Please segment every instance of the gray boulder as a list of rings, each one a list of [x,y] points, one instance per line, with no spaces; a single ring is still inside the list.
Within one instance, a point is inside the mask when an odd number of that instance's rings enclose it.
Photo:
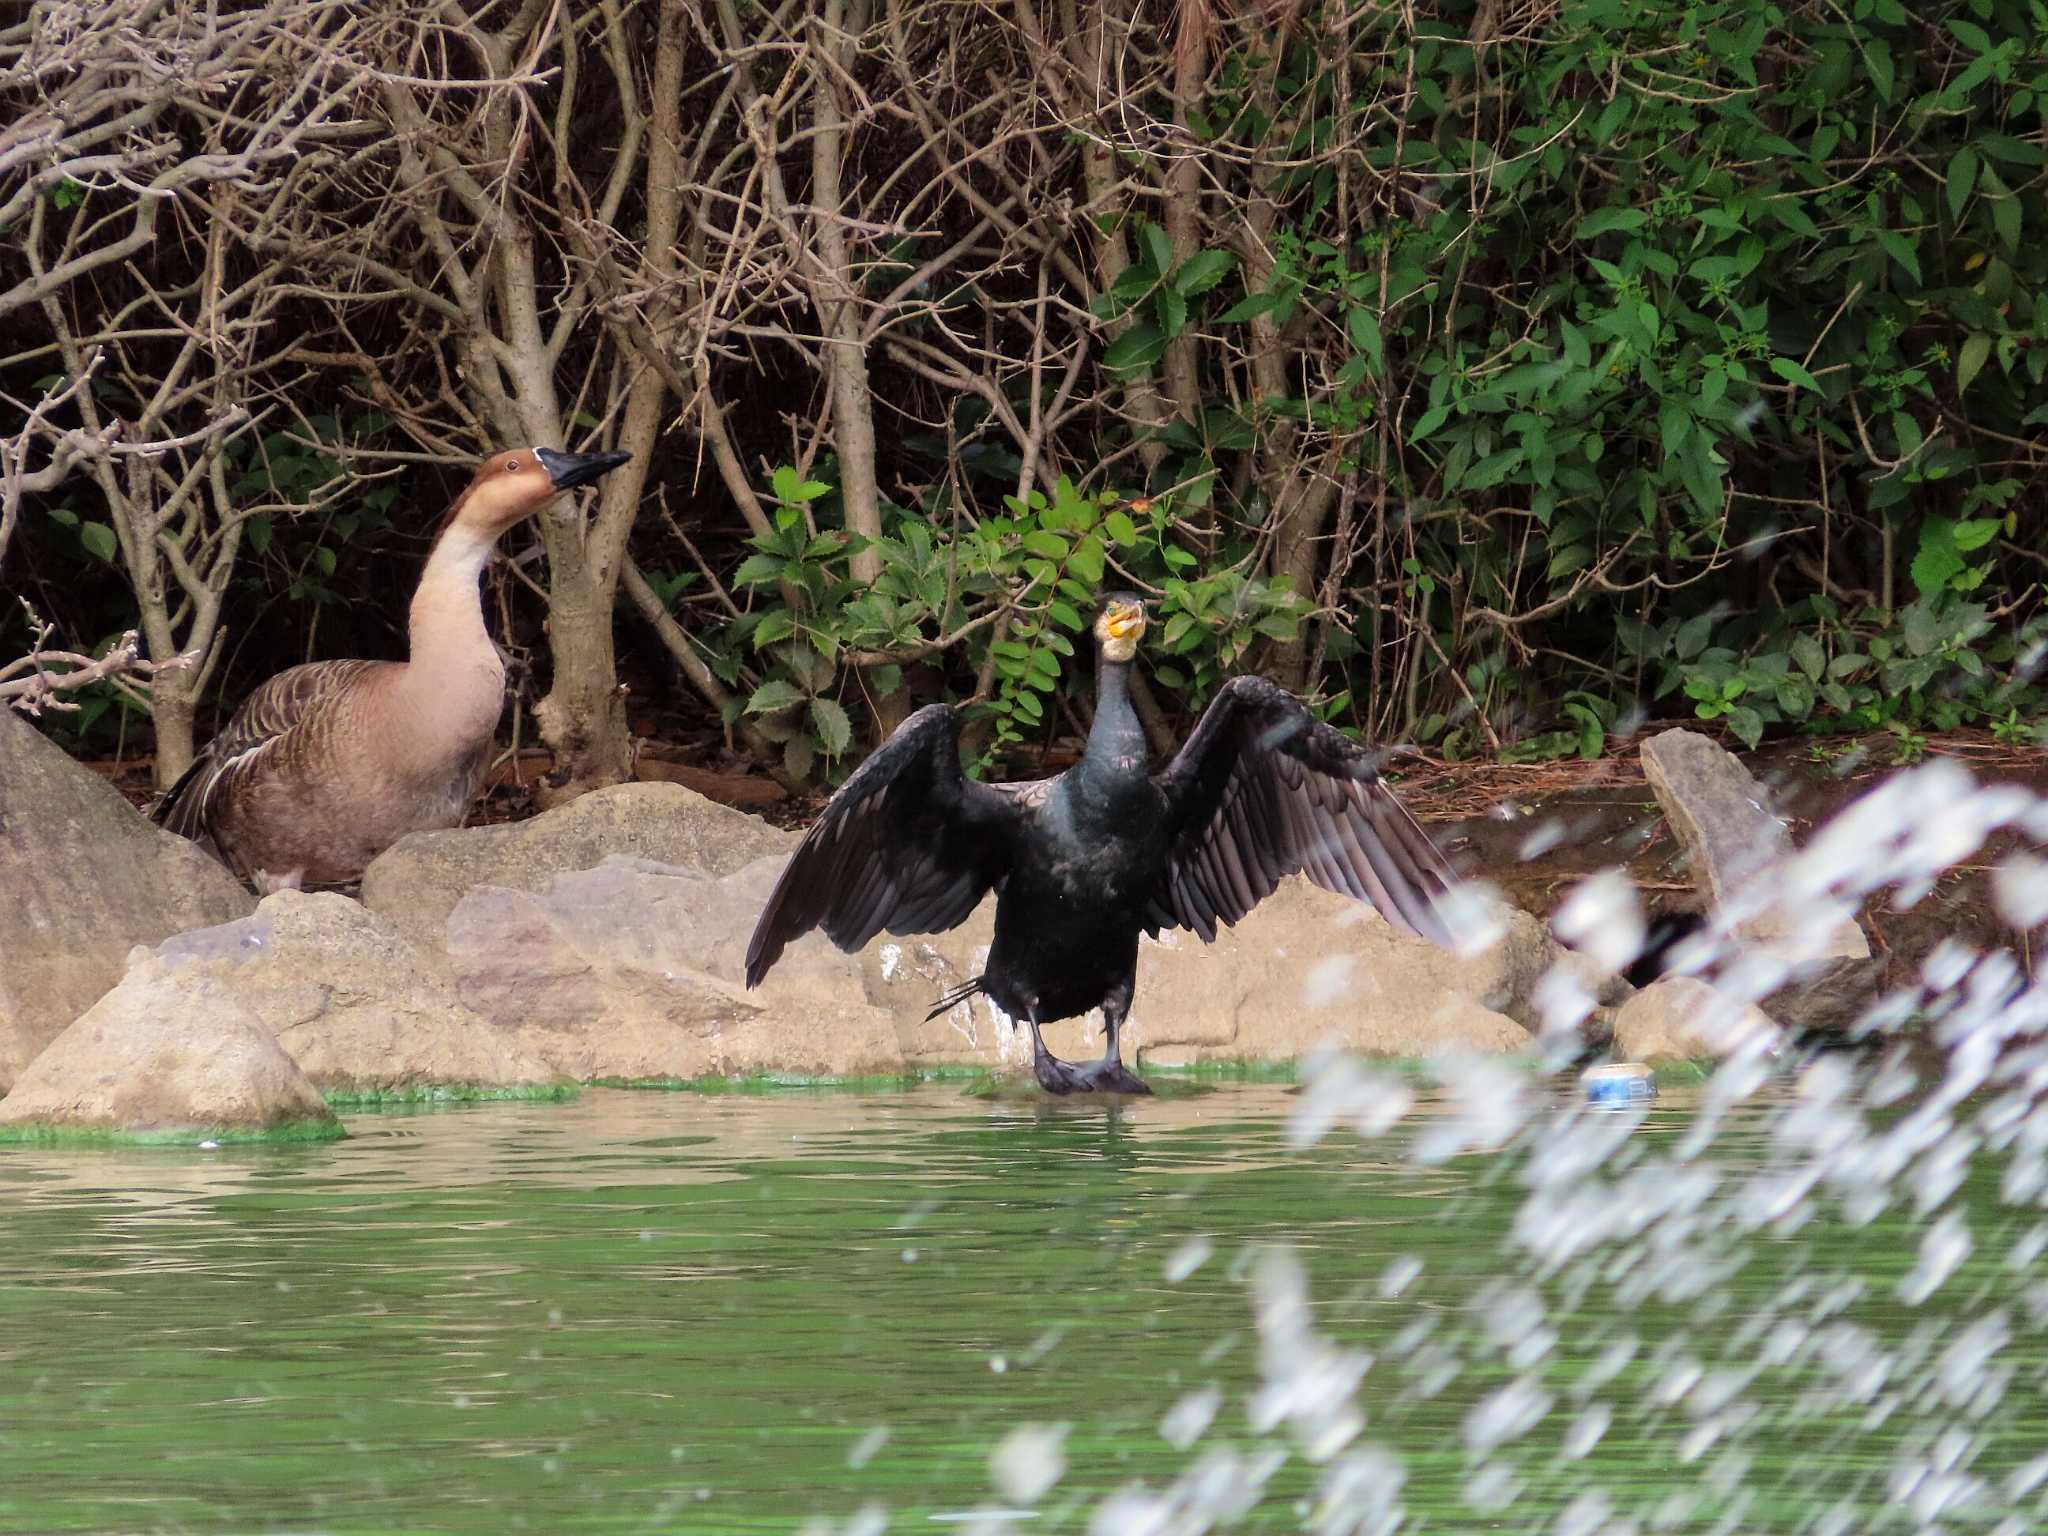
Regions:
[[[140,962],[168,987],[185,986],[226,998],[273,1037],[322,1092],[337,1099],[447,1097],[545,1093],[560,1084],[561,1077],[511,1035],[496,1029],[463,1004],[440,957],[417,950],[356,902],[340,894],[281,891],[265,898],[250,918],[173,936]]]
[[[24,1069],[0,1107],[0,1137],[37,1139],[88,1136],[173,1140],[325,1139],[342,1135],[341,1127],[315,1087],[224,983],[144,955],[115,987],[61,1033]]]
[[[255,900],[227,870],[189,842],[157,829],[103,780],[75,763],[8,708],[0,705],[0,1088],[4,1088],[43,1048],[120,980],[129,950],[185,929],[228,921],[251,912]]]
[[[446,919],[467,892],[478,885],[539,892],[558,874],[588,869],[610,856],[628,856],[720,876],[730,873],[765,855],[790,852],[798,839],[757,817],[723,806],[675,783],[633,783],[596,791],[524,822],[410,834],[382,854],[366,869],[361,888],[362,902],[414,943],[437,949],[444,944]]]
[[[1615,1012],[1612,1022],[1612,1050],[1617,1060],[1654,1064],[1722,1057],[1775,1042],[1783,1033],[1771,1017],[1758,1008],[1693,977],[1672,976],[1658,979],[1632,996]]]
[[[962,1002],[933,1020],[925,1017],[939,993],[980,972],[992,937],[992,900],[949,934],[879,938],[857,956],[843,955],[816,933],[792,945],[759,990],[743,990],[744,947],[784,859],[775,855],[721,877],[621,858],[556,878],[544,893],[481,887],[464,898],[447,922],[449,954],[464,1001],[575,1077],[686,1077],[762,1072],[859,1077],[949,1067],[1019,1068],[1029,1061],[1028,1034],[981,997]],[[1294,1059],[1327,1042],[1372,1055],[1407,1057],[1521,1050],[1530,1036],[1499,1009],[1535,980],[1541,924],[1510,922],[1507,941],[1480,955],[1463,958],[1396,934],[1371,911],[1294,879],[1210,947],[1183,933],[1141,943],[1137,998],[1125,1035],[1126,1055],[1141,1066]],[[1072,1058],[1100,1052],[1099,1019],[1057,1023],[1046,1030],[1050,1048]]]
[[[1764,998],[1777,1018],[1798,1028],[1843,1030],[1874,1000],[1879,973],[1862,926],[1852,919],[1834,924],[1823,933],[1809,932],[1808,913],[1771,899],[1773,872],[1794,852],[1786,825],[1768,811],[1766,791],[1740,761],[1707,737],[1688,730],[1668,730],[1645,741],[1640,752],[1644,772],[1694,876],[1708,898],[1710,915],[1734,904],[1751,914],[1735,925],[1730,936],[1735,950],[1750,950],[1767,963],[1777,958],[1792,971],[1789,979]]]

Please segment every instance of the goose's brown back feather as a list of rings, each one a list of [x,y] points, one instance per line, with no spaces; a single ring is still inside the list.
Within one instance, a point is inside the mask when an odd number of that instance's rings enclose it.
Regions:
[[[304,664],[275,675],[255,690],[151,811],[152,819],[170,831],[198,841],[218,831],[234,797],[248,794],[259,784],[318,760],[324,741],[349,714],[341,705],[371,677],[396,665],[387,661],[339,660]]]

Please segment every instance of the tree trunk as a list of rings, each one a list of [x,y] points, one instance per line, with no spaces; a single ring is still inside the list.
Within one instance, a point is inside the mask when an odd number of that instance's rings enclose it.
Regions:
[[[832,403],[831,430],[839,458],[846,523],[851,532],[871,542],[881,536],[875,436],[859,275],[855,273],[842,214],[842,171],[848,115],[842,92],[855,64],[856,40],[867,23],[864,0],[828,0],[814,47],[820,60],[813,73],[812,98],[815,132],[812,143],[816,243],[823,273],[814,286],[826,347]],[[873,698],[874,740],[879,745],[908,715],[901,690]],[[870,547],[851,556],[848,572],[858,586],[872,586],[881,574],[880,554]]]
[[[195,730],[196,700],[195,680],[191,673],[183,670],[159,672],[152,683],[150,711],[155,735],[154,784],[159,791],[167,790],[190,766],[196,754]]]

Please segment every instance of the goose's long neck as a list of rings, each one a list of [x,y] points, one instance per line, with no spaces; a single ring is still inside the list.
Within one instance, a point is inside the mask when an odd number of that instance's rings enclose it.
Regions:
[[[490,740],[502,708],[505,680],[503,664],[485,626],[479,579],[496,540],[489,534],[457,523],[449,528],[431,553],[410,607],[409,660],[396,674],[395,709],[385,750],[398,770],[430,777],[473,753]]]
[[[433,549],[420,580],[409,612],[409,668],[431,672],[488,655],[495,661],[496,653],[485,628],[479,582],[495,542],[495,536],[459,523],[450,527]]]

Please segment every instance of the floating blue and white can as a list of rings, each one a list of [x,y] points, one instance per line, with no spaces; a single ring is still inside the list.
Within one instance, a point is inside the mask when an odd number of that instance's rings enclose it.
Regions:
[[[1581,1074],[1581,1086],[1588,1102],[1596,1104],[1622,1104],[1647,1100],[1656,1096],[1656,1087],[1652,1068],[1643,1063],[1613,1063],[1590,1068]]]

